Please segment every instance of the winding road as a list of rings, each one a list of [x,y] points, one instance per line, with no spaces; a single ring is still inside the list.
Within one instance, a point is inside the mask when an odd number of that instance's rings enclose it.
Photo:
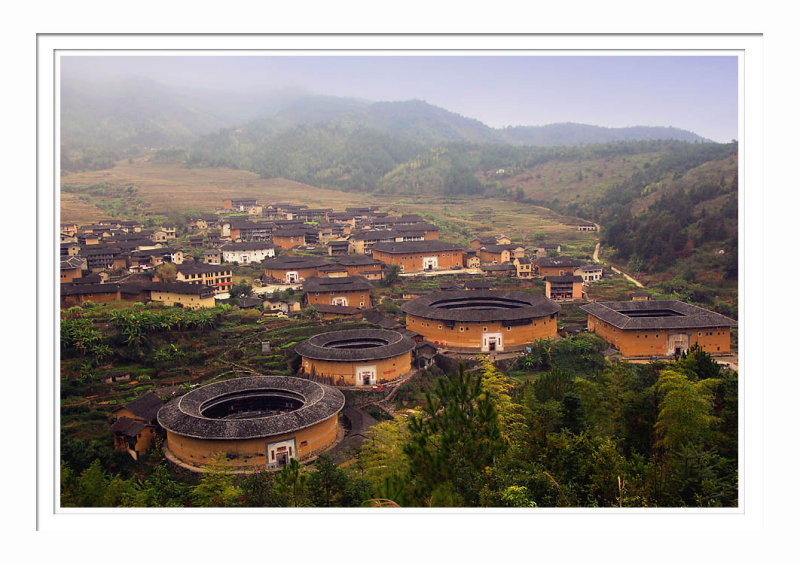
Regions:
[[[612,266],[611,269],[614,272],[622,275],[628,280],[640,288],[644,288],[643,284],[636,280],[628,274],[622,271],[617,268]],[[594,253],[592,258],[595,263],[600,263],[599,257],[600,247],[600,242],[598,241],[595,247]],[[600,231],[600,227],[597,223],[593,223],[597,228],[598,233]]]

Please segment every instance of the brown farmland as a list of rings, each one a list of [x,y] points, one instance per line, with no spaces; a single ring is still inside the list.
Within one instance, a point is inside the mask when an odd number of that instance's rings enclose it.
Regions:
[[[261,203],[282,202],[305,204],[311,207],[328,207],[339,211],[350,206],[376,205],[385,210],[423,215],[439,224],[444,238],[465,240],[466,234],[504,233],[516,241],[530,244],[534,239],[534,234],[545,235],[547,241],[592,245],[596,236],[577,232],[575,226],[580,220],[562,216],[542,207],[503,200],[462,197],[391,195],[364,194],[319,188],[285,179],[265,179],[252,172],[227,168],[185,168],[179,164],[154,163],[144,157],[130,163],[126,160],[117,162],[113,169],[67,174],[62,177],[62,183],[80,186],[106,182],[120,186],[133,185],[139,188],[139,194],[155,213],[171,210],[211,211],[220,207],[224,199],[232,197],[256,197]],[[73,194],[63,194],[61,207],[62,221],[90,222],[107,215],[100,209],[82,202]]]

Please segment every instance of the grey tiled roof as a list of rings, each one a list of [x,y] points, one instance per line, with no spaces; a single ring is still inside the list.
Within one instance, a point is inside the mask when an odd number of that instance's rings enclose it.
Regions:
[[[581,265],[581,262],[568,257],[546,257],[535,260],[536,265],[540,267],[577,267]]]
[[[348,255],[335,258],[335,262],[344,266],[363,266],[367,265],[374,266],[383,265],[383,262],[366,255]]]
[[[158,423],[167,430],[180,435],[203,439],[249,439],[262,438],[294,432],[321,422],[337,414],[344,406],[345,398],[339,390],[305,379],[281,376],[261,376],[234,379],[210,384],[196,389],[164,405],[158,413]],[[200,409],[210,401],[228,394],[243,394],[267,390],[302,398],[303,406],[296,410],[271,416],[242,419],[216,419],[204,417]]]
[[[458,321],[504,321],[530,319],[548,316],[559,312],[562,307],[542,295],[521,292],[480,290],[466,290],[464,291],[448,291],[434,292],[403,304],[400,308],[407,313],[420,317],[437,320]]]
[[[352,291],[369,291],[373,286],[365,278],[360,276],[346,277],[321,277],[313,276],[305,279],[303,283],[303,288],[305,292]]]
[[[298,256],[283,255],[266,259],[261,262],[261,266],[266,270],[302,269],[317,268],[325,265],[332,264],[332,261],[322,258]]]
[[[148,422],[155,420],[158,412],[164,404],[158,396],[152,392],[148,392],[139,398],[130,402],[124,406],[126,409],[138,417]]]
[[[270,242],[231,242],[233,243],[228,243],[220,247],[220,251],[237,251],[260,250],[274,249],[274,245]]]
[[[323,360],[344,362],[367,361],[391,358],[405,353],[413,349],[415,344],[412,340],[396,331],[383,329],[356,329],[330,332],[317,335],[295,345],[295,351],[301,356],[318,360]],[[347,347],[337,346],[343,342],[348,342]],[[358,347],[359,342],[368,344],[362,348]]]
[[[124,436],[134,437],[142,430],[146,428],[147,426],[139,421],[125,417],[120,417],[111,427],[111,431],[123,434]]]
[[[60,269],[63,270],[79,268],[83,265],[85,259],[77,256],[71,256],[60,260]]]
[[[738,325],[735,320],[703,308],[675,300],[650,300],[648,301],[601,302],[590,303],[580,308],[586,312],[617,328],[631,330],[654,329],[686,329],[710,327],[732,327]],[[670,311],[678,315],[644,317],[634,317],[627,313]]]
[[[426,240],[422,241],[398,242],[376,243],[373,247],[373,252],[378,251],[393,254],[429,252],[454,251],[465,251],[461,246],[439,240]]]
[[[313,304],[313,307],[316,308],[319,313],[328,314],[353,315],[359,314],[362,311],[357,307],[326,304]]]

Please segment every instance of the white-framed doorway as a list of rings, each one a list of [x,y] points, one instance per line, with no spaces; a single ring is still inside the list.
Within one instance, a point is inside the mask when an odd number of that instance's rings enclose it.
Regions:
[[[499,333],[487,333],[482,333],[482,346],[481,348],[482,352],[486,352],[503,351],[503,334],[498,332]]]
[[[266,462],[267,468],[279,468],[288,464],[291,459],[297,459],[298,457],[295,437],[292,437],[281,441],[267,442],[265,446]]]
[[[438,269],[438,259],[437,255],[432,257],[423,257],[422,262],[423,270],[433,270]]]
[[[689,340],[689,333],[676,333],[668,335],[667,353],[670,356],[688,351],[690,345]]]
[[[376,365],[363,365],[355,367],[356,379],[356,385],[359,386],[377,385],[377,369]]]

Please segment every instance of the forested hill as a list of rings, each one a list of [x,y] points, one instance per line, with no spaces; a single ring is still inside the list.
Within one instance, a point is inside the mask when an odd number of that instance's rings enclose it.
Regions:
[[[387,102],[285,92],[279,93],[197,91],[163,84],[143,78],[134,77],[102,84],[61,78],[61,126],[62,166],[66,171],[107,167],[115,159],[141,155],[145,150],[178,148],[195,153],[196,162],[211,163],[227,160],[243,168],[267,170],[269,166],[260,162],[256,146],[274,142],[279,135],[285,140],[296,134],[302,139],[319,130],[324,138],[326,130],[341,133],[332,140],[341,146],[346,156],[353,151],[347,140],[358,134],[387,136],[387,142],[380,145],[393,153],[386,143],[416,143],[415,150],[421,152],[440,144],[461,143],[540,146],[582,145],[615,141],[665,139],[702,142],[706,140],[688,131],[664,127],[609,128],[579,124],[555,124],[544,126],[524,126],[494,129],[476,120],[418,100]],[[404,161],[393,160],[392,167]],[[328,158],[319,164],[329,165]]]

